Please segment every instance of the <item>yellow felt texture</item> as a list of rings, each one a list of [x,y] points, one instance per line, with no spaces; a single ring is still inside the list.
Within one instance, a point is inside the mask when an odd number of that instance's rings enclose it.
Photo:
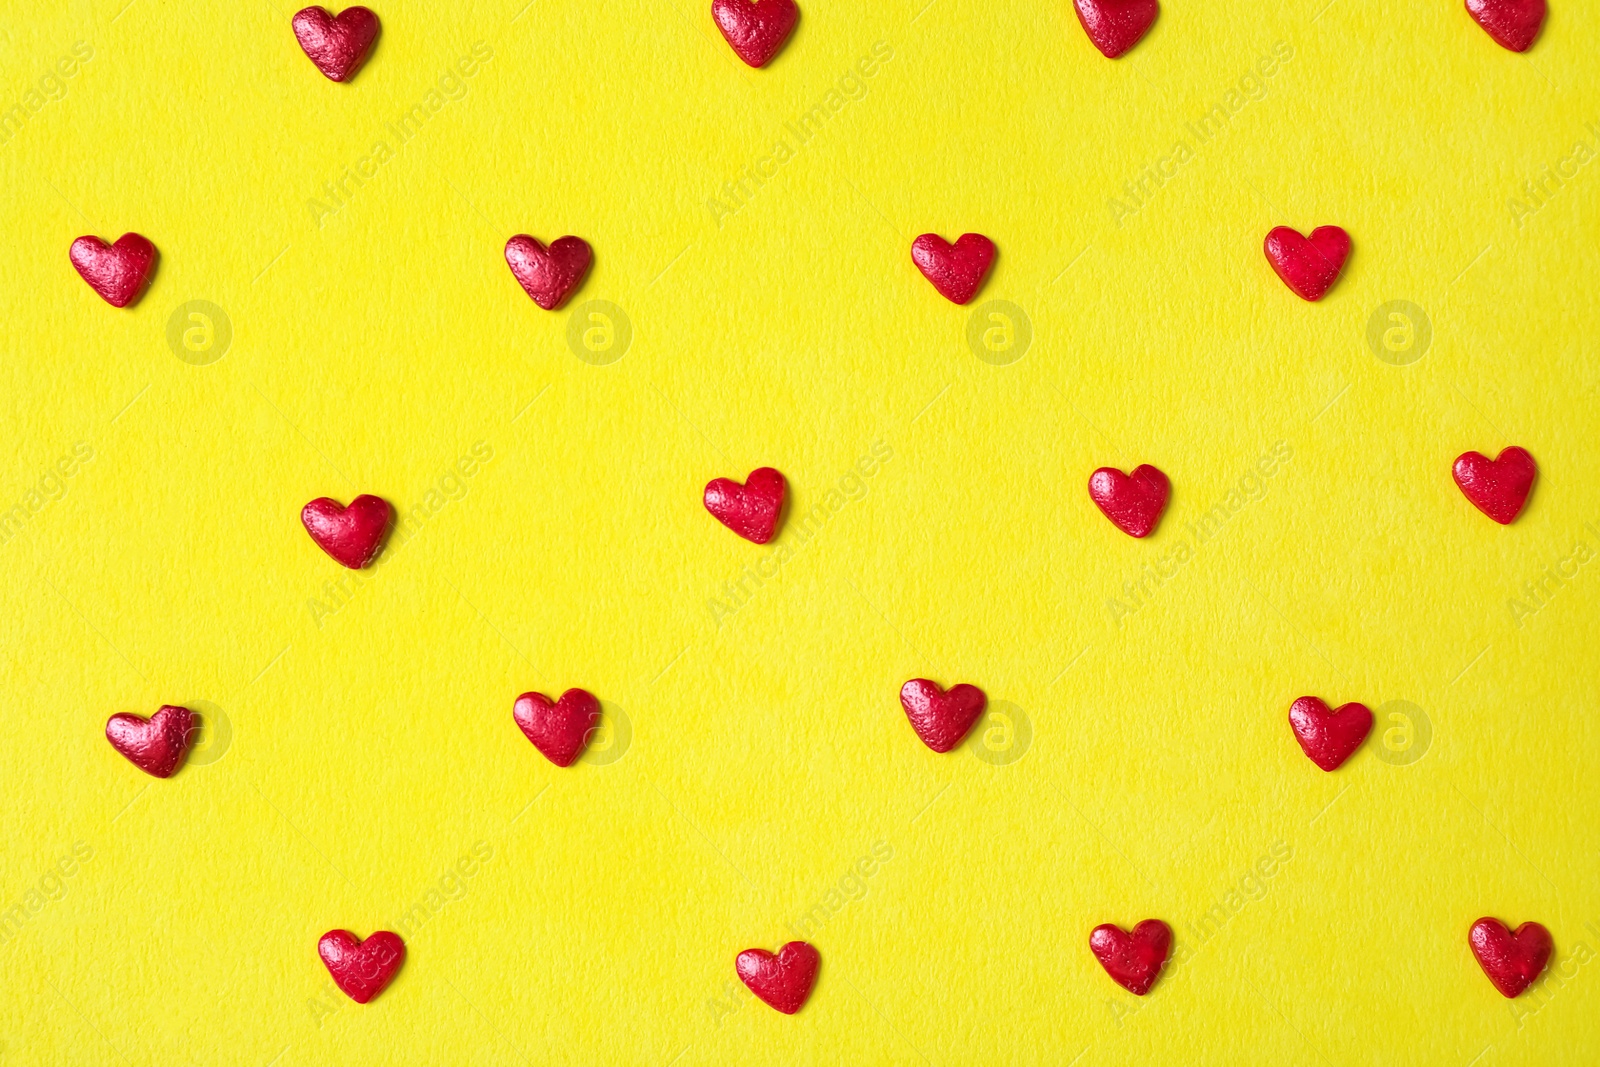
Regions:
[[[614,1064],[1582,1064],[1600,1061],[1600,738],[1594,697],[1600,616],[1600,64],[1600,7],[1559,0],[1527,55],[1499,48],[1454,0],[1166,1],[1150,35],[1117,62],[1095,51],[1066,0],[806,0],[796,33],[766,70],[748,70],[718,36],[706,0],[382,0],[374,54],[348,85],[323,79],[296,45],[283,0],[4,0],[0,32],[0,723],[0,1064]],[[305,501],[370,492],[394,503],[401,522],[373,569],[344,572],[300,528]],[[604,701],[605,728],[573,768],[548,764],[512,723],[516,694],[580,686]],[[189,764],[168,781],[146,777],[105,742],[107,716],[184,703],[207,724]],[[1260,244],[1275,225],[1344,225],[1356,251],[1326,300],[1305,304],[1274,277]],[[1494,991],[1467,949],[1479,916],[1545,923],[1557,946],[1550,972],[1516,1002]],[[516,232],[591,241],[595,267],[565,309],[540,311],[506,270],[503,243]],[[790,479],[786,524],[769,547],[743,542],[703,511],[703,484],[770,464]],[[964,746],[937,756],[915,739],[896,696],[916,676],[982,686],[993,710]],[[98,299],[67,262],[74,237],[144,233],[161,257],[143,300],[120,312]],[[1450,479],[1455,456],[1518,444],[1541,468],[1527,511],[1505,528],[1476,511]],[[315,955],[321,933],[399,931],[409,955],[393,985],[366,1007],[342,996]],[[1342,770],[1321,773],[1295,745],[1286,710],[1301,694],[1372,706],[1378,726]],[[1118,533],[1086,495],[1092,469],[1151,462],[1172,478],[1172,505],[1147,541]],[[792,1018],[767,1009],[736,981],[734,954],[798,938],[824,961],[811,1001]],[[1171,923],[1176,959],[1145,999],[1114,986],[1087,949],[1092,926]],[[949,304],[913,268],[908,247],[921,232],[993,237],[999,260],[971,306]]]

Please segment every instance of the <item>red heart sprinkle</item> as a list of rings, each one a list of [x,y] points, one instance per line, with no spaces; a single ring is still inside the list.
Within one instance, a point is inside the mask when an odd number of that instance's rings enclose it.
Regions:
[[[1546,0],[1466,0],[1466,8],[1471,16],[1497,43],[1514,52],[1525,52],[1538,36],[1547,13]]]
[[[821,958],[816,948],[803,941],[793,941],[783,946],[778,955],[758,948],[740,952],[736,961],[736,970],[741,980],[761,1000],[782,1013],[792,1015],[800,1009],[809,997],[815,981]]]
[[[1300,745],[1308,758],[1324,771],[1333,771],[1348,759],[1367,737],[1373,725],[1373,713],[1361,703],[1347,703],[1334,711],[1320,698],[1307,696],[1295,700],[1288,714],[1291,726]]]
[[[96,236],[88,235],[77,238],[71,246],[69,255],[73,266],[94,291],[112,306],[121,308],[136,300],[150,278],[156,258],[156,249],[148,239],[136,233],[126,233],[110,246]]]
[[[1158,0],[1075,0],[1075,7],[1080,21],[1089,38],[1106,57],[1114,59],[1125,53],[1147,33],[1159,13]]]
[[[751,67],[762,68],[778,52],[794,28],[800,12],[794,0],[714,0],[712,7],[713,18],[722,34],[739,57]]]
[[[1552,939],[1548,929],[1536,922],[1525,922],[1513,933],[1499,920],[1485,916],[1474,923],[1469,934],[1469,944],[1482,969],[1499,992],[1508,998],[1515,998],[1537,979],[1546,966],[1553,949]]]
[[[293,31],[302,49],[324,75],[334,82],[344,82],[361,67],[379,31],[379,20],[371,10],[359,6],[347,8],[336,17],[319,5],[297,11],[292,20]]]
[[[914,730],[927,747],[938,753],[948,752],[961,742],[985,709],[986,697],[982,690],[970,684],[958,684],[947,692],[934,682],[924,679],[913,679],[904,684],[900,693],[901,703]]]
[[[601,713],[599,701],[584,689],[568,689],[555,703],[539,692],[527,692],[518,697],[514,705],[514,719],[525,735],[546,758],[559,767],[568,767],[578,758],[598,724]]]
[[[1157,979],[1169,955],[1172,935],[1167,923],[1159,920],[1150,919],[1137,923],[1130,935],[1114,924],[1102,924],[1093,930],[1089,939],[1092,952],[1112,979],[1136,995],[1144,996]]]
[[[775,469],[763,467],[752,471],[743,485],[731,479],[719,478],[708,483],[704,492],[704,506],[717,519],[740,536],[756,544],[767,544],[774,535],[786,494],[786,482],[782,474]]]
[[[115,714],[107,722],[105,732],[109,741],[116,750],[140,769],[156,777],[166,779],[176,772],[188,750],[193,732],[193,715],[189,709],[179,706],[164,705],[149,719],[129,713]]]
[[[363,569],[377,556],[393,514],[390,505],[380,497],[362,494],[345,507],[330,498],[318,498],[305,505],[301,516],[303,524],[312,538],[327,554],[349,569]]]
[[[1532,457],[1525,449],[1513,446],[1504,449],[1494,461],[1472,450],[1457,458],[1452,471],[1455,482],[1466,497],[1482,512],[1502,525],[1511,523],[1523,509],[1537,475],[1537,467]]]
[[[1319,301],[1336,281],[1351,251],[1351,240],[1347,232],[1338,226],[1322,226],[1314,230],[1308,239],[1289,227],[1278,226],[1269,233],[1264,244],[1265,253],[1274,270],[1290,289],[1307,301]]]
[[[942,295],[958,305],[966,305],[976,293],[993,262],[996,252],[994,243],[983,235],[972,233],[963,234],[953,246],[936,234],[928,233],[918,237],[912,245],[912,258],[917,267]]]
[[[405,945],[397,934],[387,931],[376,932],[364,941],[346,930],[336,929],[324,934],[318,944],[318,953],[340,989],[358,1004],[366,1004],[386,987],[404,961]]]
[[[517,235],[509,239],[505,247],[505,257],[512,273],[530,297],[544,310],[558,309],[582,281],[592,264],[593,255],[590,245],[580,237],[568,236],[556,240],[547,248],[535,238],[527,235]]]
[[[1163,472],[1151,465],[1138,466],[1130,476],[1115,468],[1103,467],[1094,472],[1089,481],[1089,495],[1105,516],[1124,533],[1140,539],[1151,533],[1167,505],[1170,495],[1170,481]]]

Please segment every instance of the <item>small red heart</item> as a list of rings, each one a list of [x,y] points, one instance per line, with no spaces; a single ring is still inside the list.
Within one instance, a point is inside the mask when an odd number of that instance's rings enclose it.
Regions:
[[[928,233],[918,237],[912,245],[912,258],[917,267],[942,295],[960,306],[968,303],[976,293],[993,262],[996,252],[994,243],[983,235],[972,233],[963,234],[953,246],[937,234]]]
[[[1089,495],[1105,516],[1124,533],[1140,539],[1151,533],[1167,505],[1170,495],[1170,481],[1163,472],[1151,465],[1145,464],[1137,467],[1130,476],[1115,468],[1103,467],[1094,472],[1089,481]]]
[[[363,569],[377,556],[393,514],[391,506],[381,498],[362,494],[345,507],[330,498],[318,498],[305,505],[301,516],[303,524],[312,538],[327,554],[349,569]]]
[[[986,708],[986,696],[982,690],[970,684],[959,684],[946,691],[934,682],[924,679],[913,679],[904,684],[900,693],[900,700],[913,729],[924,743],[935,752],[946,753],[960,743]]]
[[[163,780],[176,772],[188,750],[193,732],[193,715],[189,709],[179,706],[164,705],[149,719],[129,713],[120,713],[112,716],[107,722],[105,730],[108,740],[117,751],[142,770]]]
[[[704,506],[717,519],[740,536],[756,544],[767,544],[774,535],[786,494],[786,482],[782,474],[775,469],[763,467],[752,471],[743,485],[731,479],[719,478],[708,483],[704,492]]]
[[[1336,281],[1351,251],[1351,240],[1347,232],[1338,226],[1322,226],[1315,229],[1308,239],[1289,227],[1278,226],[1269,233],[1264,244],[1265,253],[1274,270],[1287,286],[1306,301],[1319,301]]]
[[[1537,38],[1547,14],[1546,0],[1466,0],[1466,8],[1471,16],[1497,43],[1514,52],[1525,52]]]
[[[739,57],[751,67],[762,68],[778,52],[794,28],[800,12],[794,0],[713,0],[712,13],[719,30]]]
[[[88,285],[110,305],[121,308],[136,300],[150,278],[156,258],[156,249],[148,239],[136,233],[126,233],[110,246],[96,236],[88,235],[79,237],[73,242],[69,253],[72,264]]]
[[[358,1004],[366,1004],[380,993],[389,983],[404,961],[405,945],[397,934],[387,931],[376,932],[364,941],[346,930],[336,929],[324,934],[317,945],[319,955],[340,989]]]
[[[1482,512],[1502,525],[1511,523],[1523,509],[1537,475],[1537,467],[1532,457],[1525,449],[1513,446],[1504,449],[1494,461],[1472,450],[1457,458],[1452,471],[1455,482],[1466,497]]]
[[[1476,921],[1470,929],[1469,944],[1480,966],[1499,992],[1508,998],[1515,998],[1537,979],[1546,966],[1553,949],[1552,937],[1547,929],[1537,922],[1525,922],[1513,933],[1499,920],[1485,916]]]
[[[778,955],[758,948],[740,952],[735,963],[738,976],[757,997],[778,1011],[791,1015],[798,1011],[807,1000],[813,987],[820,963],[820,956],[816,948],[804,941],[793,941],[783,946]]]
[[[1090,933],[1090,949],[1111,978],[1135,995],[1144,996],[1157,979],[1169,955],[1172,935],[1167,923],[1159,920],[1150,919],[1137,923],[1130,935],[1115,924],[1101,924]]]
[[[511,271],[528,295],[544,310],[558,309],[582,281],[591,266],[593,257],[591,246],[582,238],[567,236],[556,240],[547,248],[535,238],[527,235],[517,235],[509,239],[505,247],[505,257]]]
[[[584,689],[568,689],[555,703],[539,692],[527,692],[518,697],[514,705],[514,719],[525,735],[546,758],[559,767],[568,767],[578,758],[598,724],[601,713],[599,701]]]
[[[1347,703],[1334,711],[1320,698],[1308,696],[1295,700],[1288,714],[1291,726],[1300,745],[1308,758],[1324,771],[1333,771],[1348,759],[1367,737],[1373,725],[1373,713],[1361,703]]]
[[[347,8],[336,17],[319,5],[297,11],[292,20],[293,31],[302,49],[324,75],[334,82],[343,82],[355,73],[364,62],[379,31],[379,20],[371,10],[359,6]]]
[[[1098,49],[1108,58],[1117,58],[1134,46],[1148,31],[1159,13],[1158,0],[1075,0],[1076,11],[1086,33]]]

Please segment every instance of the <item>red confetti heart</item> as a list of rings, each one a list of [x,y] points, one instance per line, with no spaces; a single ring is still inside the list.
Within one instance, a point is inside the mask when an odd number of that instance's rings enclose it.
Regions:
[[[1513,933],[1499,920],[1485,916],[1474,923],[1469,934],[1469,944],[1480,966],[1499,992],[1508,998],[1515,998],[1537,979],[1546,966],[1554,948],[1550,932],[1538,922],[1525,922]]]
[[[92,289],[112,306],[121,308],[136,300],[150,278],[156,260],[156,249],[148,239],[136,233],[126,233],[110,246],[96,236],[88,235],[77,238],[71,246],[69,256],[74,267]]]
[[[942,295],[958,305],[965,305],[975,295],[992,264],[996,253],[995,245],[988,237],[973,233],[963,234],[953,246],[937,234],[928,233],[918,237],[912,245],[912,258],[917,267]]]
[[[174,774],[183,761],[189,747],[194,728],[193,715],[189,709],[179,706],[164,705],[149,719],[127,713],[114,714],[106,723],[106,736],[113,747],[137,767],[153,776],[164,779]]]
[[[364,941],[346,930],[336,929],[324,934],[318,944],[319,955],[340,989],[358,1004],[366,1004],[380,993],[389,983],[404,961],[405,947],[401,938],[393,932],[379,930]]]
[[[1270,231],[1264,243],[1265,253],[1274,270],[1290,289],[1307,301],[1319,301],[1336,281],[1351,251],[1351,239],[1346,231],[1336,226],[1322,226],[1314,230],[1309,239],[1289,227],[1279,226]]]
[[[1463,494],[1482,512],[1502,525],[1511,523],[1523,510],[1537,475],[1537,467],[1532,457],[1525,449],[1515,446],[1504,449],[1494,461],[1472,450],[1458,457],[1453,466],[1453,478]]]
[[[924,679],[913,679],[904,684],[900,693],[901,703],[914,730],[927,747],[938,753],[948,752],[961,742],[985,709],[986,697],[982,690],[970,684],[958,684],[947,692],[934,682]]]
[[[820,963],[820,956],[816,948],[805,942],[793,941],[783,946],[778,955],[758,948],[740,952],[735,963],[738,976],[753,993],[768,1005],[785,1014],[792,1015],[804,1005],[812,990]]]
[[[1095,46],[1108,58],[1117,58],[1126,52],[1144,36],[1153,24],[1159,12],[1158,0],[1075,0],[1076,11],[1086,33]]]
[[[1347,703],[1334,711],[1320,698],[1308,696],[1294,700],[1289,713],[1289,719],[1297,740],[1308,758],[1324,771],[1333,771],[1348,759],[1367,737],[1373,725],[1373,713],[1361,703]]]
[[[1162,921],[1151,919],[1137,923],[1130,935],[1115,924],[1102,924],[1091,931],[1090,946],[1096,958],[1113,980],[1136,995],[1144,996],[1157,979],[1169,955],[1172,935],[1169,926]]]
[[[578,758],[598,724],[601,713],[599,701],[584,689],[567,689],[556,703],[538,692],[527,692],[518,697],[514,705],[514,719],[525,735],[546,758],[559,767],[568,767]]]
[[[554,310],[560,307],[584,279],[592,263],[593,256],[591,247],[585,240],[570,235],[554,241],[548,248],[529,235],[517,235],[509,239],[505,247],[505,257],[511,271],[528,295],[544,310]]]
[[[1473,19],[1498,43],[1509,50],[1520,53],[1529,49],[1540,32],[1547,13],[1546,0],[1466,0],[1466,8]]]
[[[1093,473],[1089,482],[1089,495],[1105,516],[1124,533],[1136,538],[1144,538],[1153,531],[1168,502],[1170,495],[1170,482],[1163,472],[1151,465],[1138,466],[1130,476],[1115,468],[1100,468]]]
[[[714,0],[712,7],[713,18],[725,39],[740,58],[753,68],[762,68],[778,52],[791,33],[798,19],[799,10],[794,0]]]
[[[320,6],[312,6],[297,12],[292,19],[293,30],[302,49],[324,75],[334,82],[343,82],[353,75],[364,62],[380,28],[377,16],[364,6],[347,8],[336,17]]]
[[[751,472],[744,484],[725,478],[713,479],[704,489],[704,506],[717,519],[740,536],[756,544],[767,544],[774,535],[786,494],[786,481],[781,473],[771,468],[760,468]]]
[[[377,556],[393,514],[390,505],[380,497],[362,494],[345,507],[330,498],[318,498],[305,505],[301,516],[303,524],[312,538],[327,554],[349,569],[363,569]]]

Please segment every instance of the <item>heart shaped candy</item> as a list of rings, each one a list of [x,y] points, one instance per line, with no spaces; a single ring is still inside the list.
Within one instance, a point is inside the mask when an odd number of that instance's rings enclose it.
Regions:
[[[544,310],[557,310],[581,283],[592,263],[593,256],[591,246],[581,238],[568,236],[555,240],[548,248],[530,235],[515,235],[505,245],[505,257],[511,271],[528,295]]]
[[[804,941],[787,942],[777,954],[760,949],[749,949],[739,953],[735,963],[739,979],[761,1000],[782,1013],[792,1015],[802,1007],[813,988],[820,962],[818,950]]]
[[[111,716],[105,728],[107,738],[114,748],[137,767],[155,777],[165,779],[176,772],[188,750],[194,730],[193,715],[189,709],[179,706],[164,705],[148,719],[129,713],[121,713]]]
[[[964,234],[952,245],[935,233],[920,235],[912,245],[912,257],[915,265],[943,296],[959,305],[965,305],[973,298],[992,264],[996,253],[995,245],[988,237],[973,233]]]
[[[73,242],[69,254],[72,264],[87,284],[110,305],[121,308],[136,300],[149,280],[155,263],[156,251],[151,241],[136,233],[126,233],[110,246],[94,235],[81,236]]]
[[[1524,449],[1515,446],[1504,449],[1494,461],[1472,450],[1458,457],[1453,466],[1453,478],[1462,492],[1480,511],[1502,525],[1511,523],[1523,510],[1537,475],[1537,467],[1531,455]]]
[[[1153,466],[1146,464],[1137,467],[1130,476],[1115,468],[1100,468],[1093,473],[1089,482],[1089,495],[1105,516],[1124,533],[1140,539],[1151,533],[1168,503],[1170,495],[1170,482],[1165,474]]]
[[[1333,711],[1321,698],[1306,696],[1293,701],[1289,714],[1290,723],[1297,740],[1308,758],[1324,771],[1333,771],[1349,758],[1368,736],[1373,724],[1373,713],[1361,703],[1348,703]]]
[[[1101,924],[1090,933],[1090,949],[1111,978],[1135,995],[1144,996],[1157,979],[1169,955],[1172,936],[1169,926],[1160,920],[1149,919],[1138,923],[1129,934],[1114,924]]]
[[[1482,969],[1499,992],[1508,998],[1514,998],[1527,989],[1542,973],[1552,953],[1553,943],[1549,931],[1538,922],[1525,922],[1514,933],[1498,920],[1488,916],[1475,921],[1469,932],[1469,944]]]
[[[1466,8],[1473,19],[1498,43],[1509,50],[1520,53],[1528,50],[1538,36],[1547,14],[1546,0],[1466,0]]]
[[[1108,58],[1117,58],[1129,50],[1148,32],[1159,12],[1158,0],[1075,0],[1075,7],[1079,20],[1092,43]]]
[[[371,10],[359,6],[347,8],[336,17],[320,6],[311,6],[297,12],[292,19],[293,30],[302,49],[324,75],[334,82],[343,82],[352,76],[363,64],[380,29],[378,18]]]
[[[1338,226],[1320,226],[1308,238],[1288,227],[1280,226],[1271,230],[1264,243],[1265,254],[1277,274],[1290,289],[1307,301],[1318,301],[1324,296],[1337,279],[1351,251],[1351,240],[1347,232]]]
[[[771,468],[760,468],[751,472],[744,484],[725,478],[714,479],[704,488],[704,507],[727,527],[754,544],[767,544],[773,537],[786,495],[786,481],[781,473]]]
[[[363,569],[377,556],[393,514],[391,506],[381,498],[362,494],[345,507],[330,498],[319,498],[306,504],[302,511],[302,522],[312,538],[327,554],[349,569]]]
[[[927,747],[938,753],[948,752],[961,742],[986,708],[986,696],[982,690],[970,684],[959,684],[946,691],[936,683],[925,679],[914,679],[904,683],[900,695],[902,706],[914,730]]]
[[[346,930],[336,929],[323,935],[318,944],[319,955],[340,989],[358,1004],[366,1004],[375,997],[388,985],[403,962],[405,955],[405,944],[397,934],[387,931],[376,932],[364,941]]]
[[[799,11],[794,0],[714,0],[712,7],[713,18],[725,39],[740,58],[753,68],[763,67],[780,49],[791,33],[798,19]]]
[[[514,719],[525,735],[546,758],[559,767],[568,767],[578,758],[598,724],[601,713],[599,701],[585,690],[574,688],[564,692],[558,701],[553,702],[539,692],[527,692],[518,697],[514,705]]]

